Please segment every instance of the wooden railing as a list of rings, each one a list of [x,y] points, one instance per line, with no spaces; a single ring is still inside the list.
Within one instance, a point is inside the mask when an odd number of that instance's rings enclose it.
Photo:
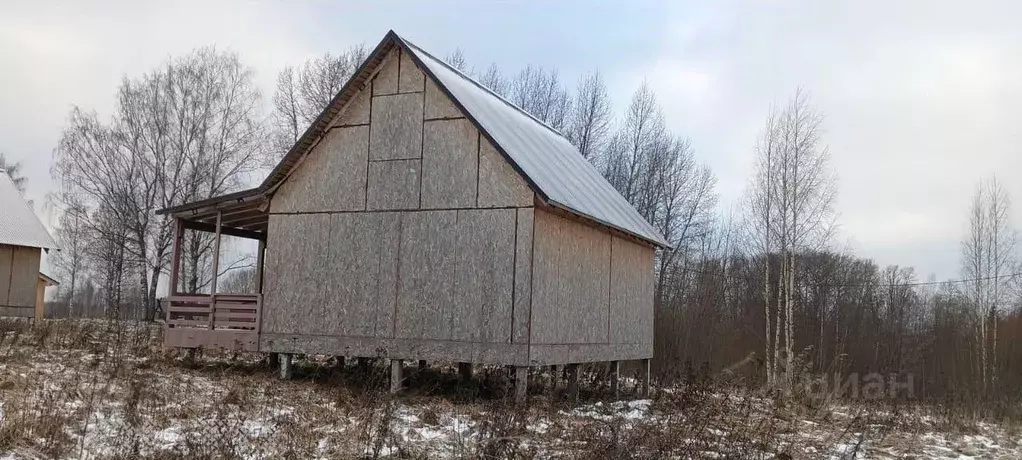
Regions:
[[[176,294],[167,298],[167,310],[166,323],[168,328],[199,328],[209,330],[229,330],[258,332],[261,318],[262,294]]]

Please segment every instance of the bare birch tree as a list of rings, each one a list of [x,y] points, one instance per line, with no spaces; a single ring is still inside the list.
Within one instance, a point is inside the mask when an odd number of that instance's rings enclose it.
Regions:
[[[558,130],[563,129],[570,108],[571,100],[567,91],[561,83],[556,70],[546,70],[540,67],[527,66],[519,72],[510,84],[510,101],[543,122]]]
[[[495,93],[503,97],[507,97],[509,83],[495,63],[491,63],[487,70],[478,76],[478,81]]]
[[[160,276],[168,264],[172,233],[171,219],[153,214],[157,209],[225,193],[245,184],[249,172],[263,163],[265,140],[260,96],[252,81],[252,71],[241,63],[237,55],[204,48],[178,59],[173,59],[159,69],[136,79],[125,79],[119,88],[117,109],[110,122],[101,122],[96,114],[74,108],[55,153],[54,176],[61,185],[64,202],[72,196],[90,210],[91,221],[103,222],[104,228],[93,226],[98,236],[108,243],[123,240],[121,261],[108,263],[107,269],[116,268],[118,281],[126,270],[134,270],[144,318],[151,320],[157,314],[156,294]],[[104,258],[115,257],[110,251],[105,251]]]
[[[329,53],[307,60],[297,67],[287,66],[278,74],[276,90],[273,99],[273,119],[276,131],[274,135],[274,148],[277,152],[276,159],[286,153],[305,130],[321,113],[368,56],[368,51],[364,44],[352,47],[336,55]]]
[[[51,265],[63,275],[66,288],[61,286],[62,295],[66,295],[66,304],[67,314],[73,317],[78,313],[74,305],[76,290],[80,279],[84,273],[89,239],[89,226],[87,208],[82,204],[69,195],[65,210],[60,213],[59,222],[56,233],[61,245],[61,250],[50,253],[49,260]]]
[[[795,351],[795,328],[797,276],[797,260],[800,252],[820,249],[830,240],[834,224],[834,202],[836,198],[836,178],[829,164],[829,153],[821,141],[823,116],[811,106],[809,94],[799,88],[782,111],[771,111],[757,153],[756,176],[749,194],[749,224],[760,227],[752,231],[765,255],[764,296],[769,299],[769,257],[775,243],[779,251],[780,267],[776,305],[771,319],[769,304],[765,306],[768,329],[773,324],[773,333],[768,331],[764,341],[767,345],[768,381],[773,382],[777,379],[783,345],[786,384],[791,385]]]
[[[24,194],[27,181],[25,177],[21,175],[21,166],[20,162],[12,162],[2,153],[0,153],[0,172],[4,173],[13,181],[16,188],[22,194]]]
[[[579,150],[584,157],[588,158],[602,152],[608,140],[613,119],[611,101],[605,84],[599,71],[594,71],[583,76],[579,81],[568,118],[566,136]]]
[[[1009,210],[1010,206],[1010,196],[995,176],[978,184],[971,204],[969,216],[969,233],[962,246],[963,267],[962,276],[973,280],[969,294],[973,305],[976,342],[975,358],[978,378],[982,389],[986,390],[993,384],[997,373],[996,360],[997,326],[1000,310],[1007,300],[1007,275],[1012,274],[1016,260],[1017,232],[1011,226]]]
[[[445,58],[445,62],[454,68],[464,73],[468,74],[468,64],[463,51],[460,47],[457,48]]]
[[[773,176],[773,163],[778,152],[780,137],[777,131],[777,121],[778,115],[775,109],[771,108],[763,131],[756,146],[755,170],[750,189],[746,195],[746,223],[745,228],[748,233],[748,241],[752,252],[762,254],[763,272],[763,289],[762,298],[764,305],[765,330],[764,339],[764,365],[767,384],[773,384],[776,371],[774,356],[777,352],[777,338],[772,329],[770,267],[770,255],[773,249],[773,232],[772,219],[774,195]]]

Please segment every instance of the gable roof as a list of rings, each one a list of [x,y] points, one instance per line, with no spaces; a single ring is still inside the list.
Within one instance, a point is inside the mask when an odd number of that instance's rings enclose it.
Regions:
[[[59,249],[54,240],[17,189],[12,179],[4,172],[0,170],[0,244],[16,246],[34,247],[48,249]]]
[[[563,135],[469,77],[391,31],[374,49],[352,77],[271,172],[259,187],[242,192],[248,195],[273,193],[302,161],[305,156],[325,134],[332,122],[367,84],[390,51],[397,47],[410,55],[413,60],[453,102],[523,178],[544,202],[591,221],[613,228],[660,247],[671,248],[670,244],[581,154]],[[195,202],[163,210],[159,213],[175,213],[200,207]],[[203,206],[215,205],[216,199],[206,201]]]

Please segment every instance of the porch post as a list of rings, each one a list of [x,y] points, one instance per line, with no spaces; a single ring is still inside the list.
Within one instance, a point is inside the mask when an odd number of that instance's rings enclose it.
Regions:
[[[265,240],[259,240],[257,252],[257,269],[255,281],[255,290],[257,294],[262,294],[263,274],[263,269],[265,248],[266,244]]]
[[[215,236],[213,248],[212,275],[209,303],[209,329],[212,330],[215,328],[215,309],[219,265],[220,245],[222,226],[222,211],[218,211],[217,214],[215,229]]]
[[[222,211],[218,211],[217,216],[215,230],[215,236],[213,248],[213,254],[212,267],[213,269],[211,285],[211,295],[215,296],[217,290],[218,270],[220,251],[220,245],[222,226]]]
[[[168,291],[168,296],[175,296],[179,291],[179,276],[181,257],[182,244],[184,229],[180,218],[174,217],[174,236],[172,254],[172,263],[170,277],[170,287]]]

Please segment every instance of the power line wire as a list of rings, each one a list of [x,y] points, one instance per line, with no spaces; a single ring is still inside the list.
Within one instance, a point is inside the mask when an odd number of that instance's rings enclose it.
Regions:
[[[980,281],[987,281],[1006,278],[1022,277],[1022,272],[1018,272],[1009,274],[985,277],[922,282],[900,283],[841,283],[837,284],[823,283],[809,284],[809,286],[816,287],[875,287],[879,288],[890,287],[922,286],[951,284],[968,283]],[[726,274],[703,271],[693,268],[682,268],[683,271],[710,276],[754,282],[759,282],[762,278]]]

